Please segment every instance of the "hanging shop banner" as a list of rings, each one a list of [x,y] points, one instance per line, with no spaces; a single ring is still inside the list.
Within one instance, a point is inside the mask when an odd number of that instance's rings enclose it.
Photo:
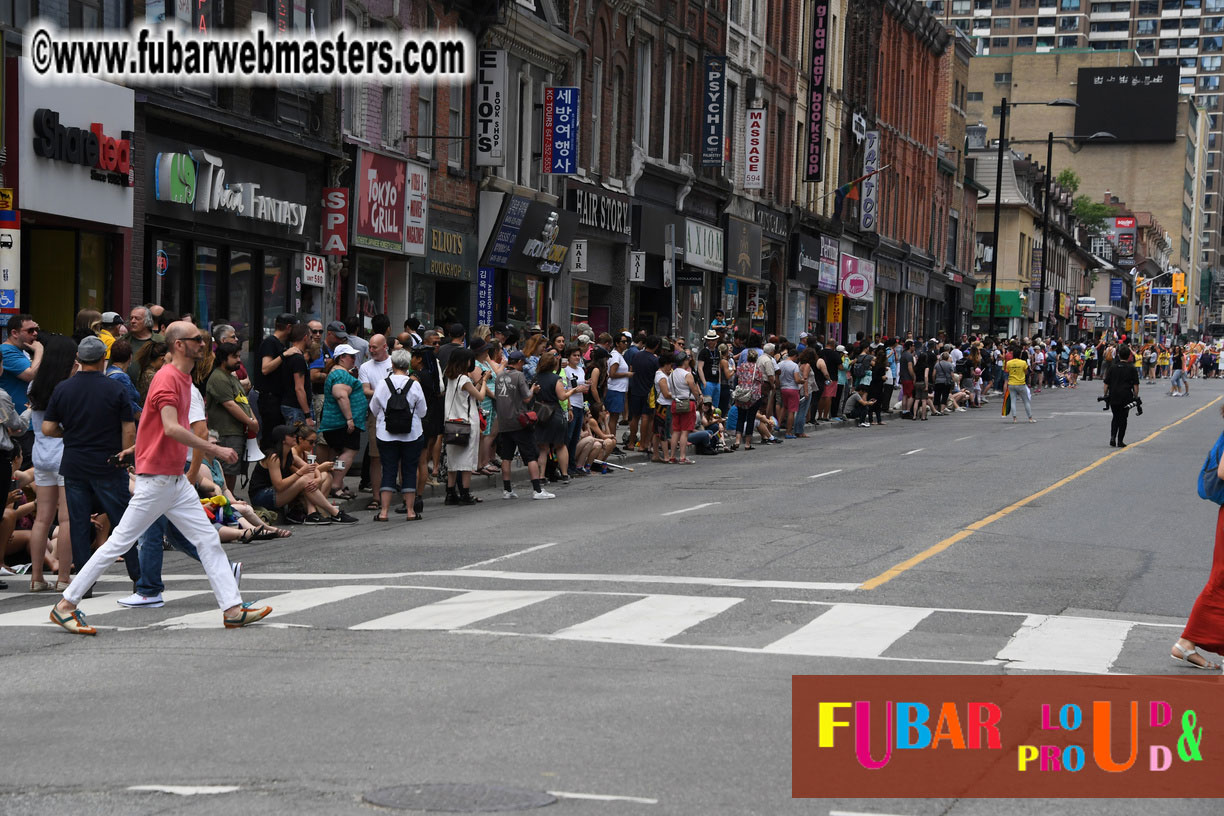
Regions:
[[[726,84],[726,57],[709,55],[704,60],[705,77],[704,114],[702,125],[702,145],[701,166],[707,167],[724,165],[725,106]]]
[[[840,258],[841,264],[841,274],[840,293],[853,300],[870,301],[874,299],[874,288],[875,266],[873,262],[843,253]]]
[[[477,291],[477,325],[492,325],[494,318],[494,287],[495,271],[492,267],[482,266],[478,268]]]
[[[686,219],[685,234],[685,248],[684,262],[688,265],[702,269],[718,272],[723,271],[724,248],[723,232],[720,228],[692,219]]]
[[[302,275],[301,279],[302,285],[320,288],[326,288],[326,260],[323,256],[306,253],[302,253]]]
[[[492,266],[505,267],[509,266],[509,260],[527,212],[531,204],[531,200],[522,196],[513,195],[508,197],[496,235],[490,243],[487,253],[487,263]]]
[[[827,320],[828,323],[841,323],[843,319],[843,296],[835,294],[828,297],[826,310]]]
[[[811,60],[809,75],[808,138],[805,180],[811,182],[820,181],[823,176],[823,128],[825,116],[825,89],[829,0],[815,0],[814,6]]]
[[[728,215],[726,219],[726,253],[725,274],[748,283],[760,282],[762,275],[762,230],[758,224]]]
[[[426,165],[408,161],[407,168],[405,217],[405,250],[408,255],[421,256],[426,255],[426,231],[428,215],[428,191],[429,169]]]
[[[357,192],[357,214],[354,245],[400,253],[405,252],[404,227],[407,170],[405,161],[363,150],[359,154],[356,182]]]
[[[476,165],[481,166],[505,166],[505,119],[506,111],[507,53],[503,50],[479,50],[477,60],[474,126],[476,146]]]
[[[646,273],[646,251],[630,251],[629,277],[628,278],[629,282],[636,282],[640,283],[645,281]]]
[[[1124,293],[1124,282],[1122,278],[1112,277],[1110,281],[1110,301],[1117,301],[1123,299]]]
[[[545,87],[544,92],[543,135],[543,155],[542,162],[543,172],[560,175],[573,175],[577,168],[577,129],[579,97],[579,87]]]
[[[861,182],[860,197],[860,230],[866,232],[876,232],[878,217],[878,176],[872,175]],[[880,166],[880,133],[874,130],[866,132],[864,142],[864,152],[863,175],[876,173]]]
[[[323,192],[322,217],[322,251],[324,255],[344,256],[348,254],[349,226],[349,208],[350,192],[348,188],[325,188]]]
[[[765,128],[765,119],[766,111],[762,108],[751,108],[746,111],[745,136],[745,173],[743,187],[747,189],[763,189],[764,185]]]
[[[840,253],[839,242],[833,238],[821,236],[821,263],[819,279],[817,287],[819,291],[830,293],[838,291],[839,278],[838,263]]]
[[[802,234],[798,234],[796,238],[795,264],[793,278],[807,286],[817,286],[820,278],[821,260],[821,244],[818,238]]]

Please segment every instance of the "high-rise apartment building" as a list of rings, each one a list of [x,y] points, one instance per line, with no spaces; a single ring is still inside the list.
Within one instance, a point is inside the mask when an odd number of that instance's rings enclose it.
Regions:
[[[1085,49],[1097,51],[1134,50],[1145,65],[1175,65],[1179,68],[1181,92],[1193,96],[1207,118],[1207,156],[1200,203],[1204,210],[1204,241],[1198,249],[1198,265],[1218,278],[1224,265],[1220,253],[1224,232],[1224,203],[1221,199],[1224,137],[1220,87],[1224,74],[1224,0],[1114,0],[1108,3],[1085,0],[928,0],[927,4],[941,19],[975,37],[979,55]]]

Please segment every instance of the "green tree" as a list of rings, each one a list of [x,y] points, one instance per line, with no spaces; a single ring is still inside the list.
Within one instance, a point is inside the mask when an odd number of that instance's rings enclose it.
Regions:
[[[1072,170],[1068,168],[1063,170],[1057,175],[1056,180],[1057,184],[1067,190],[1074,196],[1078,191],[1081,181],[1078,175]]]
[[[1096,233],[1104,231],[1107,227],[1107,219],[1113,216],[1114,212],[1112,207],[1101,202],[1094,201],[1085,195],[1075,196],[1073,203],[1073,211],[1077,219],[1089,232]]]

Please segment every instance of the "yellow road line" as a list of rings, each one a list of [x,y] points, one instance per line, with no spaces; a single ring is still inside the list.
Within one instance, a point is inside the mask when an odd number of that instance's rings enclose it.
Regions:
[[[894,566],[860,585],[859,590],[869,590],[877,588],[922,562],[938,554],[1018,509],[1044,496],[1093,470],[1111,459],[1152,440],[1164,432],[1184,422],[1219,402],[1223,397],[1217,397],[1209,403],[1152,433],[1138,442],[1129,444],[1127,448],[1116,450],[1051,485],[973,523],[938,543]]]

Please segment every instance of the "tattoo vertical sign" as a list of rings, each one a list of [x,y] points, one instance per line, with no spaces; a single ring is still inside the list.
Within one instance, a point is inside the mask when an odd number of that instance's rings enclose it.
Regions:
[[[805,180],[811,182],[821,181],[823,174],[823,127],[825,116],[826,68],[829,0],[815,0],[814,7],[808,106],[808,138]]]

